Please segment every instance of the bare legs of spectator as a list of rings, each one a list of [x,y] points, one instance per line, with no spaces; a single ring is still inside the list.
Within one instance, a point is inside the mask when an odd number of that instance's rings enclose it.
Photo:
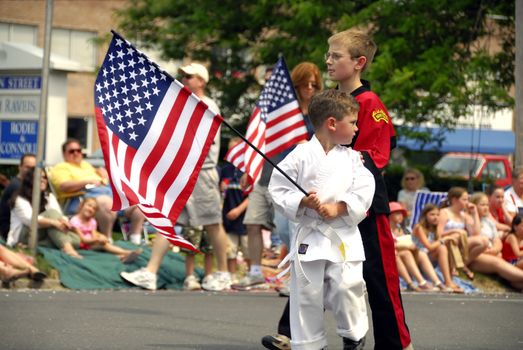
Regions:
[[[523,271],[517,267],[512,265],[506,261],[501,258],[486,254],[480,254],[475,260],[471,262],[470,267],[475,271],[487,274],[497,274],[508,281],[512,287],[523,293]]]
[[[413,281],[405,265],[400,257],[396,253],[396,262],[399,276],[407,283],[408,287],[408,289],[415,291],[419,291],[419,287],[418,289],[413,283]]]
[[[0,257],[2,261],[13,268],[18,270],[22,270],[30,272],[32,274],[40,271],[36,267],[31,264],[18,254],[12,251],[1,245],[0,246]]]
[[[111,211],[112,205],[112,198],[108,196],[103,195],[96,198],[99,208],[97,212],[96,219],[98,223],[100,232],[105,235],[112,240],[113,227],[116,220],[116,212]]]
[[[217,266],[217,270],[223,272],[228,272],[227,265],[227,248],[228,240],[222,224],[213,224],[209,225],[204,225],[204,228],[208,234],[212,245],[214,250],[214,255],[216,256]]]
[[[417,254],[416,260],[421,269],[425,274],[431,281],[435,286],[437,286],[442,283],[441,282],[437,275],[435,270],[427,254],[423,251],[418,251]]]
[[[437,260],[437,263],[441,271],[444,278],[444,282],[445,286],[454,290],[459,287],[453,282],[449,262],[449,256],[448,249],[446,245],[443,244],[438,247],[436,251],[430,253],[431,260]]]
[[[488,237],[481,235],[474,236],[469,236],[467,239],[469,251],[467,262],[466,260],[463,269],[468,278],[472,280],[474,276],[473,272],[467,266],[472,262],[481,254],[487,249],[488,245]]]
[[[398,253],[399,257],[402,261],[408,273],[414,277],[418,283],[418,285],[422,285],[426,283],[426,282],[421,273],[418,267],[415,259],[414,256],[410,250],[400,250]]]

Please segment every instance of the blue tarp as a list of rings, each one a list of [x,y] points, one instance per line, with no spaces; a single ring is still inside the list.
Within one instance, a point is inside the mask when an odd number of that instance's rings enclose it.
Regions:
[[[445,131],[439,128],[416,128],[417,131],[427,131],[432,133],[432,135],[437,135],[442,132],[445,138],[440,146],[437,142],[431,142],[424,145],[419,141],[400,137],[398,141],[398,145],[412,150],[433,150],[443,152],[467,152],[495,154],[507,154],[514,153],[515,149],[515,136],[514,132],[507,130],[474,129],[468,128],[461,128],[453,130]]]

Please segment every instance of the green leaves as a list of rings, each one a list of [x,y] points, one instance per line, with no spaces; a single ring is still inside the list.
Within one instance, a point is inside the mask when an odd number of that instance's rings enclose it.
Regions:
[[[218,1],[202,0],[132,0],[119,17],[124,33],[129,39],[162,49],[166,57],[180,59],[187,57],[212,62],[210,86],[214,97],[219,98],[224,117],[247,122],[259,89],[253,75],[254,68],[261,64],[272,65],[279,55],[284,55],[290,68],[303,61],[312,61],[325,71],[323,55],[328,48],[327,39],[332,33],[357,25],[370,29],[379,48],[374,61],[365,75],[393,115],[394,120],[404,122],[400,132],[428,120],[437,121],[441,126],[452,128],[456,121],[472,103],[487,106],[489,110],[496,110],[514,104],[508,93],[514,81],[514,2],[463,0],[406,0],[350,1],[336,2],[321,0],[266,0],[241,2],[229,0]]]

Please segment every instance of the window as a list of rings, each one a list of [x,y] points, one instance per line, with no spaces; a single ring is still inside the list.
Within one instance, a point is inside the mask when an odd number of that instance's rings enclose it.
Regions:
[[[18,24],[6,23],[0,23],[0,42],[4,41],[28,44],[35,45],[37,44],[37,27],[35,26]]]
[[[95,67],[95,57],[96,53],[95,49],[95,45],[93,41],[96,37],[96,33],[92,32],[65,29],[53,28],[51,41],[52,39],[51,49],[53,53],[59,54],[89,67]]]
[[[79,140],[81,144],[85,149],[89,150],[88,153],[90,153],[90,149],[92,145],[92,138],[91,136],[93,131],[92,118],[75,116],[69,116],[67,122],[67,138],[74,138]]]
[[[496,161],[490,160],[492,161],[488,161],[485,169],[483,172],[481,177],[484,178],[502,179],[507,177],[505,166],[503,162],[501,161]]]

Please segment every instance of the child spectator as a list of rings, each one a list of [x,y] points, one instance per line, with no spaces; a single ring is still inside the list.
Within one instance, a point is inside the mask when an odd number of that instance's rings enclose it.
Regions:
[[[240,180],[243,173],[230,163],[226,163],[221,170],[221,175],[220,186],[224,197],[222,211],[224,228],[227,234],[229,242],[227,261],[228,267],[233,283],[238,283],[238,279],[236,275],[237,269],[237,257],[240,250],[243,255],[244,259],[248,259],[248,241],[246,228],[243,221],[248,204],[248,197],[244,195],[244,191],[241,189]],[[229,141],[228,148],[230,149],[238,144],[242,139],[238,137],[234,137]]]
[[[493,184],[487,188],[486,194],[488,195],[489,203],[489,207],[491,218],[495,221],[497,230],[500,232],[500,237],[502,240],[511,229],[510,224],[512,220],[512,217],[508,211],[504,202],[504,189],[500,186],[495,185]]]
[[[503,243],[502,255],[504,259],[513,265],[518,267],[519,269],[523,269],[523,215],[519,214],[513,218],[510,232],[505,239]]]
[[[452,266],[450,271],[454,274],[457,274],[456,269],[460,267],[470,280],[474,280],[474,273],[468,268],[468,264],[473,261],[482,253],[486,250],[488,242],[484,237],[480,235],[481,226],[476,206],[469,202],[469,195],[465,189],[460,187],[451,187],[447,194],[447,199],[443,205],[445,206],[440,212],[438,227],[438,237],[442,238],[449,246]],[[459,248],[461,254],[460,258],[455,247]]]
[[[291,233],[291,251],[285,260],[292,260],[291,267],[290,323],[292,336],[291,348],[323,348],[328,345],[323,323],[324,308],[334,311],[337,324],[337,333],[343,337],[343,346],[352,348],[363,344],[368,325],[364,293],[364,282],[362,272],[362,262],[365,258],[362,241],[357,225],[364,218],[372,202],[375,187],[373,176],[363,165],[359,153],[340,145],[350,144],[358,129],[356,125],[359,106],[356,100],[345,92],[330,90],[313,96],[309,111],[315,134],[309,142],[298,145],[280,164],[280,168],[308,192],[306,196],[277,171],[273,172],[269,185],[269,192],[278,210],[282,211],[289,219],[298,221],[297,231]]]
[[[98,205],[96,199],[91,197],[87,197],[81,202],[77,214],[70,219],[70,223],[81,240],[80,249],[89,250],[102,250],[118,256],[123,263],[131,263],[135,261],[141,253],[143,249],[138,249],[133,251],[124,249],[109,243],[109,238],[97,231],[97,222],[95,218],[98,209]]]
[[[471,202],[476,206],[478,211],[478,215],[480,219],[481,227],[480,234],[488,239],[488,246],[484,253],[492,255],[501,257],[502,244],[495,220],[491,217],[489,206],[489,198],[485,193],[479,192],[474,194],[471,198]]]
[[[408,272],[414,276],[418,283],[418,288],[422,291],[437,291],[445,288],[439,279],[426,252],[419,249],[414,243],[412,237],[404,225],[404,220],[407,213],[404,207],[398,202],[389,202],[390,213],[389,219],[391,230],[394,236],[397,255],[402,261]],[[428,277],[429,277],[433,284],[432,285],[426,281],[420,271],[419,266]],[[408,289],[416,290],[411,284]]]
[[[463,289],[453,282],[450,269],[449,260],[449,253],[445,241],[447,240],[438,236],[437,225],[438,227],[440,209],[436,205],[428,203],[423,209],[419,221],[415,226],[413,230],[413,239],[420,250],[426,252],[432,261],[437,263],[443,275],[445,287],[440,289],[446,292],[464,293]]]
[[[493,218],[489,210],[489,201],[486,194],[480,192],[472,195],[472,202],[477,206],[479,216],[481,220],[481,235],[488,239],[488,248],[473,261],[471,262],[470,267],[475,271],[488,274],[497,274],[509,282],[511,286],[520,291],[523,291],[523,270],[520,269],[506,261],[502,257],[502,251],[503,245],[501,241]]]

